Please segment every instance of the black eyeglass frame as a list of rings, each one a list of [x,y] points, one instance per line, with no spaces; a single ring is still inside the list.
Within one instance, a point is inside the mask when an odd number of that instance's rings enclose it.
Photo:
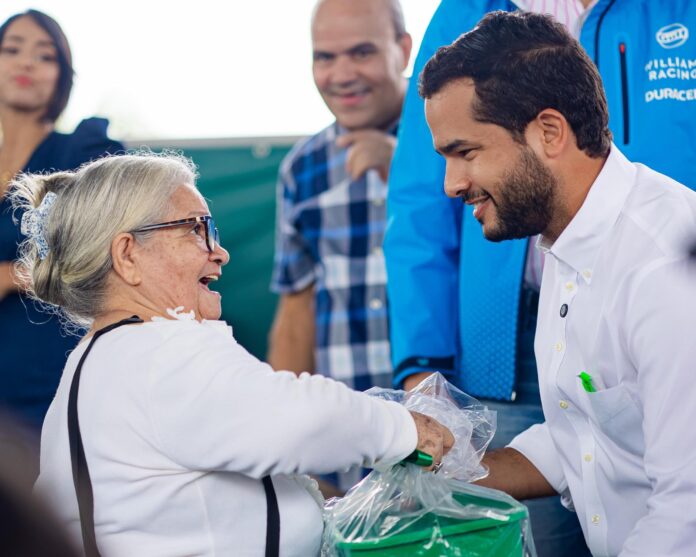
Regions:
[[[206,215],[188,218],[148,225],[129,231],[132,233],[138,233],[151,231],[160,229],[169,228],[190,224],[200,223],[205,224],[205,238],[206,246],[209,252],[213,253],[217,245],[220,245],[219,235],[219,231],[215,224],[215,222],[211,215]]]

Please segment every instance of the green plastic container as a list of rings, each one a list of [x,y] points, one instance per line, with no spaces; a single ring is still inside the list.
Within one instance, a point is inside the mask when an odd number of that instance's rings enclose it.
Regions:
[[[339,542],[336,547],[341,557],[519,557],[523,557],[524,549],[522,534],[523,520],[528,516],[526,508],[521,503],[514,506],[504,502],[462,494],[455,494],[455,499],[464,505],[468,504],[503,510],[508,517],[508,521],[501,521],[491,518],[463,520],[430,514],[426,514],[405,530],[392,536],[384,537],[375,541]]]

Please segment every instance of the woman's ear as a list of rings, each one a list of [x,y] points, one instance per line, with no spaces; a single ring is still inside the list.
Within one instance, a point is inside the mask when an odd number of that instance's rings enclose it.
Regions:
[[[136,286],[140,284],[141,280],[141,274],[138,262],[137,252],[139,247],[132,234],[124,232],[117,235],[113,240],[111,246],[112,263],[114,271],[123,281],[132,286]]]
[[[543,151],[547,158],[554,159],[561,155],[568,146],[568,142],[573,140],[573,135],[569,124],[565,117],[558,111],[554,109],[543,109],[530,124],[526,130],[527,140],[534,139],[534,144]]]

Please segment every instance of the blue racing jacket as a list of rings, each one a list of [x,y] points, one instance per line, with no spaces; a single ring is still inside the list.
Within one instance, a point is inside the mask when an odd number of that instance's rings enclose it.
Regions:
[[[480,225],[473,217],[471,208],[444,196],[444,160],[435,153],[417,87],[417,76],[434,52],[471,28],[489,11],[517,9],[513,2],[500,0],[442,0],[423,39],[405,101],[396,150],[389,178],[388,223],[384,246],[387,264],[391,346],[396,386],[409,375],[420,371],[440,370],[464,390],[477,397],[512,400],[515,382],[518,312],[524,270],[527,239],[493,243],[484,239]],[[696,3],[685,0],[599,0],[583,24],[580,41],[598,67],[605,87],[615,145],[632,161],[641,162],[696,190]]]

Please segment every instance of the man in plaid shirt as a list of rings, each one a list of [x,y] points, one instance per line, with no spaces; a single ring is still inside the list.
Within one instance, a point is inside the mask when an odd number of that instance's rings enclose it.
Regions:
[[[387,174],[395,144],[395,134],[407,84],[403,74],[410,56],[411,38],[406,32],[399,0],[319,0],[312,19],[313,75],[318,91],[336,120],[330,127],[296,144],[280,168],[275,266],[271,288],[281,295],[270,339],[269,363],[276,369],[317,372],[336,379],[355,389],[364,390],[375,385],[389,387],[392,379],[389,348],[385,268],[382,243],[386,222],[385,206]]]

